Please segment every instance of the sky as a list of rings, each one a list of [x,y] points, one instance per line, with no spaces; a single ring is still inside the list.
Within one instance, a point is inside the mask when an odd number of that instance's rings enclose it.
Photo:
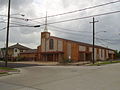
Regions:
[[[40,27],[35,28],[33,27],[25,27],[21,26],[17,27],[13,27],[13,26],[24,25],[34,26],[35,25],[41,25],[45,23],[45,18],[39,19],[38,18],[47,16],[46,15],[46,11],[48,16],[63,13],[81,9],[110,2],[115,1],[119,1],[117,0],[11,0],[11,11],[10,26],[9,45],[9,46],[18,43],[29,47],[34,49],[41,44],[40,43],[41,32],[44,31],[44,25]],[[92,28],[93,30],[92,23],[92,18],[82,19],[66,22],[53,24],[49,24],[50,23],[65,20],[84,17],[93,15],[98,14],[116,11],[120,10],[120,1],[116,3],[112,4],[87,10],[85,10],[69,14],[61,15],[54,17],[49,17],[47,22],[48,22],[48,31],[51,32],[51,35],[62,38],[78,41],[92,44]],[[120,50],[120,19],[120,13],[115,13],[110,15],[100,16],[95,17],[95,18],[98,22],[95,23],[95,44],[110,48],[117,50]],[[0,48],[5,47],[6,33],[6,29],[7,23],[6,25],[7,19],[6,15],[7,17],[8,0],[0,0]],[[23,14],[26,16],[21,16],[21,14]],[[11,17],[17,17],[17,19],[13,18]],[[27,22],[26,18],[27,19],[29,20]]]

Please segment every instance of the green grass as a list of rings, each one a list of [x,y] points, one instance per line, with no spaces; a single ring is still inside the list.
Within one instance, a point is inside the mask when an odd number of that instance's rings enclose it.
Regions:
[[[17,72],[19,70],[15,69],[6,67],[0,67],[0,77],[2,75],[6,75],[10,73],[8,72]]]
[[[19,72],[19,70],[13,68],[5,67],[0,67],[0,77],[5,75],[9,75],[9,72]]]
[[[116,61],[112,61],[112,63],[120,63],[120,60]]]
[[[109,64],[120,63],[120,61],[103,61],[101,62],[97,62],[94,64],[90,64],[90,66],[97,66]]]
[[[17,71],[17,69],[10,68],[6,67],[0,67],[0,70],[12,71]]]
[[[0,74],[9,74],[6,72],[0,72]]]

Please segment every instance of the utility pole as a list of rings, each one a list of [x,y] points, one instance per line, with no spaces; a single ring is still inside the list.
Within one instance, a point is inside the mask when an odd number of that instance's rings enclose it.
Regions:
[[[5,67],[7,67],[8,55],[8,47],[9,35],[9,29],[10,17],[10,6],[11,0],[9,0],[8,3],[8,17],[7,28],[7,32],[6,41],[6,45],[5,58]]]
[[[99,21],[95,21],[95,18],[93,16],[93,22],[89,22],[92,23],[93,23],[93,47],[92,50],[93,52],[92,56],[93,54],[92,58],[92,62],[94,65],[95,61],[95,57],[94,59],[95,53],[94,55],[95,45],[95,23]]]

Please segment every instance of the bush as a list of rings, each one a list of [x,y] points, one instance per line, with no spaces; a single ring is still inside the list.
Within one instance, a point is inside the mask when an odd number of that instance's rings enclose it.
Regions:
[[[60,61],[60,63],[65,64],[72,63],[72,60],[68,59],[64,59]]]

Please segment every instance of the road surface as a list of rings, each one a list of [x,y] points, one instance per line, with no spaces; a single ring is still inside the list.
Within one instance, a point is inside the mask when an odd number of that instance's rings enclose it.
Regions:
[[[112,65],[96,66],[36,66],[22,67],[18,68],[22,71],[18,74],[16,74],[0,77],[0,90],[120,90],[120,64],[110,64]]]

